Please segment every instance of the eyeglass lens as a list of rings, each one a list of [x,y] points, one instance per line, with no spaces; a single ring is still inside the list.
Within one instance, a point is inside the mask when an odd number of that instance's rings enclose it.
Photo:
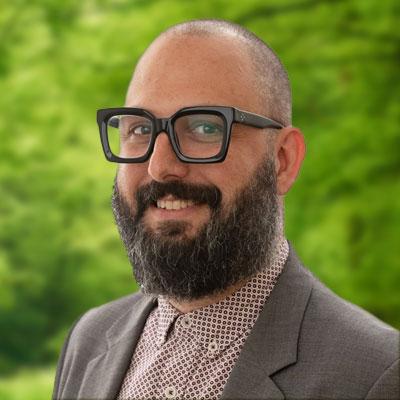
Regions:
[[[222,147],[226,130],[226,124],[224,118],[219,115],[198,113],[181,115],[174,120],[173,127],[175,141],[181,153],[187,157],[201,159],[216,156],[220,151]],[[107,129],[108,140],[112,153],[122,158],[137,158],[143,156],[147,152],[149,148],[154,127],[153,122],[146,117],[137,115],[115,115],[108,120]]]

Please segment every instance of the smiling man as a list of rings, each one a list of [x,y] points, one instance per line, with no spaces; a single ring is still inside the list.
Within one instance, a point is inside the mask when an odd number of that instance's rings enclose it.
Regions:
[[[284,197],[296,179],[305,153],[304,141],[300,130],[292,126],[290,85],[284,67],[270,48],[245,28],[223,21],[190,21],[173,27],[157,38],[139,60],[129,87],[125,107],[99,110],[97,118],[106,159],[119,163],[112,198],[113,213],[136,277],[142,288],[140,292],[89,311],[72,328],[59,361],[53,397],[57,399],[237,398],[270,399],[330,398],[335,399],[399,399],[399,333],[363,310],[337,297],[302,266],[284,236]]]

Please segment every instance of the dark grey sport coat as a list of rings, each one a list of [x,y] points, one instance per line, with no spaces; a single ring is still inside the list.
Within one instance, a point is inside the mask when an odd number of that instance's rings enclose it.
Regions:
[[[246,342],[224,389],[222,398],[231,399],[400,399],[400,337],[399,332],[360,308],[338,297],[302,266],[294,252],[292,248],[282,273],[252,331]],[[140,293],[125,297],[89,311],[73,326],[63,348],[57,369],[53,399],[115,399],[118,393],[149,312],[156,304],[156,298]]]

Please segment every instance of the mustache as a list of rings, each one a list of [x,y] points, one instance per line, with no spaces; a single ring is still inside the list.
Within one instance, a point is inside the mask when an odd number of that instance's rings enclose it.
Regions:
[[[140,219],[148,207],[156,204],[157,201],[167,195],[171,195],[182,200],[191,200],[196,204],[206,204],[215,212],[220,206],[222,198],[222,194],[219,188],[214,185],[207,185],[186,183],[174,180],[176,181],[161,182],[153,181],[148,184],[142,186],[137,190],[136,194],[137,214],[136,218]]]

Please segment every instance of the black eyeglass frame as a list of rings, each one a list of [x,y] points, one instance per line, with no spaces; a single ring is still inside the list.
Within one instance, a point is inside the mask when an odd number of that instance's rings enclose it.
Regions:
[[[238,109],[233,107],[217,106],[195,106],[181,109],[168,118],[157,118],[151,113],[145,109],[126,107],[99,109],[97,112],[97,123],[99,127],[101,142],[105,156],[108,161],[120,163],[140,163],[148,160],[154,149],[155,142],[158,135],[162,132],[167,133],[170,142],[177,157],[181,162],[200,164],[222,162],[226,157],[229,146],[231,136],[231,132],[233,123],[238,123],[257,128],[266,129],[264,128],[282,129],[284,125],[267,117]],[[206,114],[217,115],[222,117],[226,134],[224,136],[220,152],[214,156],[205,158],[194,158],[185,156],[179,149],[178,142],[173,127],[176,119],[189,114]],[[143,156],[134,158],[122,158],[115,155],[112,151],[108,140],[107,127],[111,118],[118,115],[137,115],[146,117],[151,121],[152,127],[152,133],[148,150]]]

